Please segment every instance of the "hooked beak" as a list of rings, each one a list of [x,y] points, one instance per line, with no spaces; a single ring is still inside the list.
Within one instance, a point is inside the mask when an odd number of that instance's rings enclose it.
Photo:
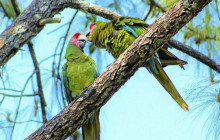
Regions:
[[[88,38],[93,31],[96,27],[96,25],[95,24],[91,24],[89,29],[85,34],[86,37]]]
[[[85,34],[86,37],[89,37],[91,31],[89,29]]]
[[[84,48],[87,41],[87,37],[85,35],[80,35],[78,38],[80,50],[81,48],[82,52]]]

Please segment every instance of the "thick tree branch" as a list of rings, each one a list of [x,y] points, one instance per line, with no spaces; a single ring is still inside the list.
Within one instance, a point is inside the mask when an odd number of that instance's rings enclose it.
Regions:
[[[203,54],[188,46],[188,47],[182,43],[178,41],[176,41],[172,39],[171,38],[168,42],[175,48],[189,55],[198,60],[204,64],[208,66],[214,70],[220,73],[220,64],[219,64],[210,58]]]
[[[200,11],[201,11],[204,6],[208,4],[211,0],[181,0],[177,4],[164,14],[152,24],[146,32],[136,39],[134,43],[122,54],[120,55],[118,59],[107,68],[102,75],[101,75],[95,80],[93,84],[88,87],[83,93],[72,102],[59,114],[45,124],[38,130],[28,137],[27,140],[42,139],[65,139],[70,135],[78,128],[96,111],[109,100],[114,93],[134,74],[136,70],[140,67],[158,50],[160,46],[174,35]]]

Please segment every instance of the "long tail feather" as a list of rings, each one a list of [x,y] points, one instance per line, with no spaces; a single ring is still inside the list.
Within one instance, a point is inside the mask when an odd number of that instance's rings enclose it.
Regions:
[[[100,140],[100,131],[99,116],[99,111],[97,112],[84,124],[83,124],[82,128],[83,140]]]
[[[178,92],[169,78],[165,72],[155,56],[153,56],[154,58],[155,63],[157,70],[159,73],[160,74],[155,73],[153,69],[151,71],[154,76],[167,91],[172,97],[180,106],[181,107],[186,111],[188,111],[188,106],[182,98],[180,94]]]

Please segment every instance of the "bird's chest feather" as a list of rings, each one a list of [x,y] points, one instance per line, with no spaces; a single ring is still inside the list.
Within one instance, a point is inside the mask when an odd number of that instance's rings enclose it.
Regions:
[[[94,69],[93,68],[89,62],[68,62],[67,65],[67,75],[69,82],[69,86],[71,90],[77,93],[81,93],[85,87],[88,87],[95,79],[94,73]]]

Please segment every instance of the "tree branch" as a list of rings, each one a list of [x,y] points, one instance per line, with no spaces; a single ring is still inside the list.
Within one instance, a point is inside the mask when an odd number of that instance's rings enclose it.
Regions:
[[[51,23],[60,23],[61,22],[61,18],[45,18],[47,19],[42,19],[39,21],[39,25],[43,26],[44,25]]]
[[[176,41],[172,39],[171,39],[168,41],[171,46],[189,55],[198,60],[204,64],[208,66],[214,70],[220,73],[220,64],[219,64],[210,58],[199,52],[192,48],[188,46],[188,47],[182,43],[178,41]]]
[[[70,135],[78,128],[96,111],[109,100],[114,93],[134,74],[136,70],[140,67],[158,50],[160,46],[174,35],[187,23],[196,15],[201,11],[203,7],[207,5],[211,0],[181,0],[167,12],[164,14],[151,25],[146,32],[139,36],[125,52],[121,54],[117,60],[113,63],[95,80],[93,84],[89,86],[86,90],[72,102],[59,114],[45,124],[39,129],[27,138],[25,140],[44,139],[65,139]]]
[[[41,107],[42,113],[43,123],[46,123],[47,122],[46,113],[46,102],[44,97],[42,84],[41,79],[40,70],[36,56],[33,48],[33,44],[30,42],[28,42],[28,46],[32,59],[35,69],[37,78],[38,92],[38,94],[40,98]]]
[[[0,92],[0,95],[11,97],[33,97],[39,95],[37,94],[30,94],[16,95],[12,95]]]

